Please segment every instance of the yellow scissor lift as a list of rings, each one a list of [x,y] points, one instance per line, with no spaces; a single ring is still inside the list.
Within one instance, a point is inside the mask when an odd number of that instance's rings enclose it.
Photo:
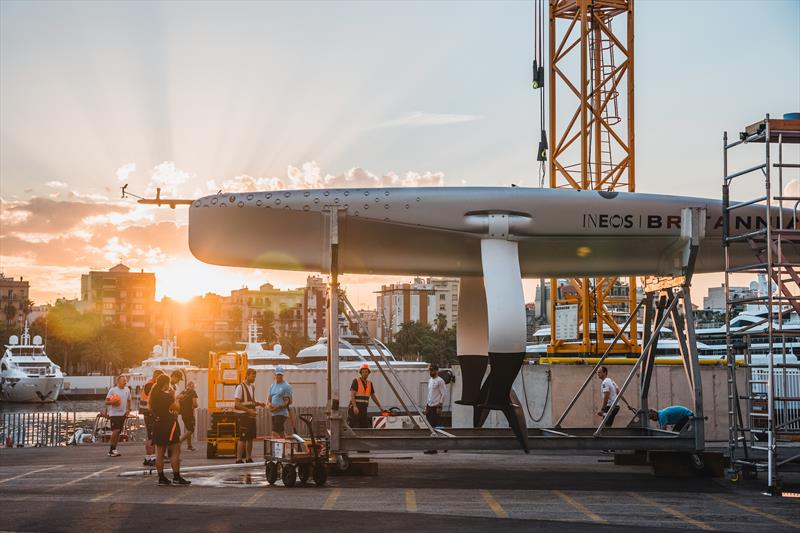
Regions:
[[[247,358],[245,354],[234,352],[210,352],[209,356],[208,389],[208,409],[210,416],[210,425],[207,435],[207,458],[230,457],[235,457],[238,438],[238,414],[234,411],[236,386],[244,381],[247,365]]]

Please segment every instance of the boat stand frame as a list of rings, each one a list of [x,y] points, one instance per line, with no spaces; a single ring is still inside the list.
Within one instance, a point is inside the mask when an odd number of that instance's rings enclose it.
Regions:
[[[587,450],[700,452],[704,450],[704,424],[702,388],[691,301],[689,290],[699,243],[705,232],[705,208],[684,208],[682,212],[681,234],[673,251],[680,264],[676,277],[649,279],[646,288],[646,297],[631,312],[627,322],[645,305],[645,335],[642,353],[633,366],[609,411],[613,410],[640,370],[639,385],[640,410],[632,423],[626,428],[606,427],[609,414],[605,416],[597,428],[562,428],[561,424],[621,335],[622,328],[574,397],[554,428],[531,428],[527,430],[531,450]],[[326,265],[330,280],[328,291],[329,303],[327,311],[328,339],[327,389],[328,393],[327,426],[333,456],[344,456],[353,451],[414,450],[519,450],[519,442],[509,428],[450,428],[446,430],[416,429],[354,429],[344,425],[339,409],[338,334],[339,305],[341,296],[338,280],[338,251],[341,235],[339,229],[347,213],[338,206],[328,206],[326,213]],[[650,427],[647,415],[649,390],[655,365],[655,356],[659,332],[668,319],[672,321],[679,343],[686,377],[691,391],[694,416],[680,433]],[[370,354],[380,369],[378,358]]]

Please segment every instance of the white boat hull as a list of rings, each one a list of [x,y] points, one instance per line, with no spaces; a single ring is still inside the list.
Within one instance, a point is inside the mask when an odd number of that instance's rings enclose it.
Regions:
[[[63,387],[64,378],[56,376],[50,377],[42,376],[40,377],[28,377],[13,381],[4,377],[0,377],[0,401],[26,403],[48,403],[57,401]]]

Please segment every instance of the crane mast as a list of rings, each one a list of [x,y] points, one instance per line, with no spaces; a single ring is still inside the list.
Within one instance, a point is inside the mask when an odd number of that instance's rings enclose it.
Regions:
[[[549,0],[549,44],[548,48],[549,122],[549,160],[549,187],[604,191],[635,191],[634,121],[634,0]],[[577,278],[566,280],[550,279],[550,311],[551,339],[548,352],[555,355],[564,354],[588,355],[605,352],[610,340],[620,329],[619,318],[637,307],[636,278],[610,278]],[[633,354],[640,353],[635,316],[611,352]],[[577,332],[567,333],[557,322],[575,312],[577,306]],[[581,246],[574,252],[581,257],[594,253],[589,246]]]

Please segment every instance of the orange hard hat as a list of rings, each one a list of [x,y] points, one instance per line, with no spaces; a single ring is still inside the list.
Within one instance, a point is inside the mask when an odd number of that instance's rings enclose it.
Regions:
[[[113,405],[119,405],[121,401],[121,399],[118,395],[114,394],[110,396],[109,399]]]
[[[365,369],[371,372],[371,371],[368,364],[366,363],[363,363],[359,369],[359,372]]]

